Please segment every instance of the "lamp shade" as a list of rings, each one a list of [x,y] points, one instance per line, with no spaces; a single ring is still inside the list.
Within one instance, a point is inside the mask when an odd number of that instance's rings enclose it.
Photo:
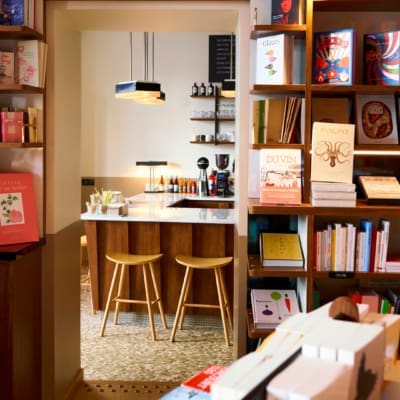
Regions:
[[[159,83],[152,81],[127,81],[117,83],[115,87],[115,97],[122,99],[131,99],[136,100],[142,98],[155,98],[160,97],[161,90],[161,86]]]
[[[233,98],[236,96],[235,85],[235,80],[233,79],[225,79],[222,83],[221,92],[221,96],[229,98]]]

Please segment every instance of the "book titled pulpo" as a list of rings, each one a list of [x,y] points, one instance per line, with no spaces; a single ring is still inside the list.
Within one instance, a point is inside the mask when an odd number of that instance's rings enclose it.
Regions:
[[[315,32],[313,39],[313,82],[319,84],[327,84],[350,85],[353,83],[354,44],[354,29],[344,29],[340,30],[332,30],[321,32]]]
[[[385,85],[400,85],[400,31],[391,31],[389,32],[382,32],[366,34],[364,36],[364,81],[366,84]]]
[[[302,162],[301,156],[302,154],[300,149],[283,149],[269,148],[260,150],[260,202],[275,204],[301,204],[302,196],[302,176],[301,172]]]
[[[256,73],[256,84],[288,84],[292,83],[292,66],[294,39],[292,35],[282,34],[278,34],[257,39]]]
[[[314,122],[312,132],[311,178],[311,181],[334,182],[352,183],[353,174],[355,129],[354,124],[331,123],[323,122]]]

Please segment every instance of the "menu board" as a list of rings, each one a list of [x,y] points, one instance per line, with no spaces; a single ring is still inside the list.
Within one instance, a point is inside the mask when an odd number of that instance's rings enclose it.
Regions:
[[[235,35],[209,35],[209,82],[221,82],[225,79],[235,79]]]

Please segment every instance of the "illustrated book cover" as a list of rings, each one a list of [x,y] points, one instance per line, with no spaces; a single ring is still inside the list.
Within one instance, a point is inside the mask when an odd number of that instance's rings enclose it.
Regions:
[[[20,84],[28,85],[44,88],[47,56],[47,44],[42,41],[36,40],[24,40],[17,42],[16,53],[16,64],[17,72],[16,76]]]
[[[260,202],[276,204],[301,204],[302,196],[302,162],[300,149],[272,149],[260,149]]]
[[[312,132],[311,178],[311,181],[334,182],[352,183],[354,156],[354,147],[355,129],[354,124],[341,124],[321,122],[314,122]]]
[[[360,94],[356,96],[357,144],[399,144],[395,99],[394,94],[372,95],[364,95]]]
[[[282,34],[278,34],[257,39],[256,72],[256,84],[288,84],[292,83],[292,70],[293,54],[294,40],[292,35]]]
[[[20,111],[11,112],[5,111],[1,111],[0,113],[1,133],[3,142],[18,142],[20,143],[25,141],[24,122],[24,112]]]
[[[271,0],[271,22],[273,25],[278,24],[304,24],[304,0],[293,0],[289,1],[275,0]]]
[[[0,222],[0,245],[22,243],[35,242],[39,240],[38,225],[36,209],[33,176],[31,173],[0,173],[0,203],[1,207]]]
[[[256,329],[272,329],[289,317],[300,312],[300,308],[297,296],[296,291],[292,289],[285,290],[279,289],[251,289],[251,299],[254,324]]]
[[[400,85],[400,31],[392,31],[390,32],[382,32],[367,34],[364,35],[364,82],[367,84],[382,85]]]
[[[297,233],[278,233],[262,232],[259,237],[260,257],[261,265],[264,267],[304,267],[304,260],[300,237]]]
[[[358,176],[358,180],[360,184],[362,190],[364,194],[367,199],[368,203],[377,204],[400,204],[400,184],[398,180],[395,176],[372,176],[367,175],[363,176]]]
[[[353,82],[354,44],[354,29],[343,29],[341,30],[333,30],[321,32],[315,32],[313,39],[313,82],[319,84],[351,85]]]
[[[210,365],[184,381],[180,384],[186,388],[199,390],[205,392],[210,393],[212,383],[214,382],[226,371],[227,367],[222,365]]]
[[[13,84],[15,81],[15,60],[14,53],[10,51],[0,51],[0,83],[3,84]]]

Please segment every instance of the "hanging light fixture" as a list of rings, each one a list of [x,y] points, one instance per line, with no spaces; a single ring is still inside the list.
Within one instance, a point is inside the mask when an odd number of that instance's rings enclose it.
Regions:
[[[116,84],[115,89],[115,97],[122,99],[130,99],[135,101],[142,100],[146,98],[155,98],[160,97],[161,85],[156,82],[148,80],[148,56],[147,54],[148,46],[145,45],[145,72],[145,76],[143,81],[137,80],[133,80],[132,45],[132,39],[133,35],[130,31],[130,81],[120,82]],[[147,31],[145,34],[145,43],[146,45],[147,36],[146,38]]]
[[[145,97],[137,99],[136,102],[143,104],[149,104],[153,105],[160,104],[164,104],[166,100],[166,96],[165,92],[161,91],[161,85],[160,87],[160,95],[156,97],[155,96],[149,97]],[[152,63],[152,80],[150,81],[154,82],[154,58],[155,54],[154,47],[154,32],[152,32],[152,59],[151,57]],[[145,69],[148,69],[148,52],[149,54],[148,45],[148,34],[146,31],[145,36],[145,50],[146,65]]]
[[[233,98],[236,96],[235,85],[236,81],[233,77],[233,33],[231,33],[230,48],[230,75],[229,79],[225,79],[222,83],[221,92],[222,97]]]

